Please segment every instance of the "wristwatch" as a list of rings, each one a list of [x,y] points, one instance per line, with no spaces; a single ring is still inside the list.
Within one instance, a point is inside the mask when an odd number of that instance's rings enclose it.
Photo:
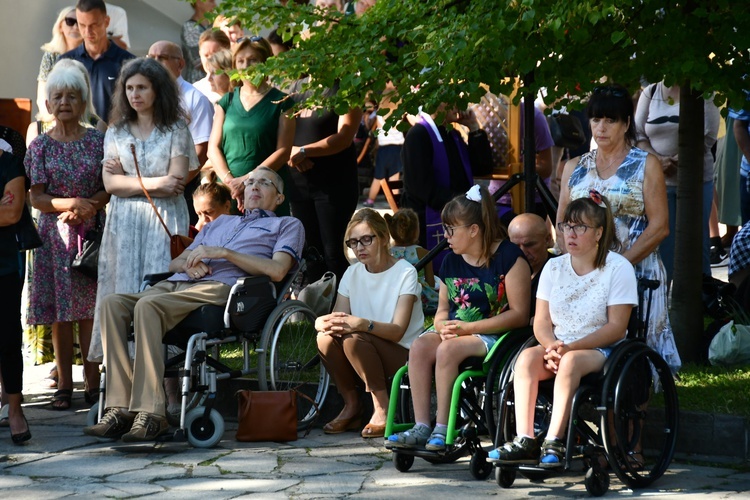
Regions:
[[[306,154],[305,147],[300,147],[299,152],[304,156],[302,157],[306,158]]]
[[[374,322],[371,320],[369,320],[369,323],[367,328],[367,332],[369,333],[373,331],[374,327]]]

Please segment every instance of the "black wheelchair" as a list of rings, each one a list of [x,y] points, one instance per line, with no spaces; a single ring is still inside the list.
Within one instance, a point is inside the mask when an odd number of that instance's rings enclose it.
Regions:
[[[585,488],[592,496],[601,496],[609,489],[610,479],[608,469],[631,488],[643,488],[660,478],[669,467],[675,450],[679,421],[678,400],[673,376],[669,367],[658,353],[646,345],[645,334],[652,293],[659,285],[657,281],[640,279],[638,283],[639,304],[631,316],[626,340],[616,346],[607,360],[601,372],[584,377],[573,399],[566,440],[566,455],[561,469],[570,470],[573,459],[582,459],[585,470]],[[533,337],[519,348],[500,376],[501,393],[495,446],[501,446],[515,437],[516,431],[513,384],[513,368],[519,353],[525,348],[537,344]],[[540,383],[535,409],[534,431],[536,439],[543,439],[549,426],[553,400],[553,380]],[[508,465],[496,463],[495,476],[499,487],[510,488],[519,472],[530,479],[539,480],[553,473],[553,469],[527,465]]]
[[[288,274],[284,282],[274,283],[266,276],[241,277],[232,288],[225,307],[206,305],[195,310],[176,327],[165,334],[163,341],[165,348],[165,378],[179,377],[181,384],[181,408],[178,428],[174,435],[175,440],[187,440],[193,447],[208,448],[216,445],[224,435],[224,419],[214,407],[217,396],[217,381],[257,375],[259,390],[281,391],[295,389],[309,396],[312,402],[303,397],[298,399],[298,429],[309,428],[326,399],[330,380],[318,354],[314,324],[316,315],[304,302],[290,299],[290,288],[300,270]],[[106,366],[103,365],[100,383],[100,399],[88,413],[88,426],[100,421],[106,405]],[[239,345],[242,355],[242,368],[233,368],[220,358],[220,345]],[[170,276],[172,274],[148,275],[144,279],[144,288]],[[172,356],[173,347],[179,352]]]
[[[412,467],[415,457],[419,457],[432,464],[450,463],[471,454],[470,472],[475,479],[485,479],[492,474],[492,465],[487,460],[487,453],[482,445],[482,440],[491,441],[495,433],[500,391],[499,380],[504,368],[516,351],[532,334],[532,328],[528,327],[503,333],[485,357],[469,357],[460,364],[458,376],[453,386],[446,439],[446,450],[437,452],[419,448],[410,449],[393,447],[386,440],[385,447],[391,450],[393,463],[398,472],[406,472]],[[408,375],[408,363],[396,373],[392,382],[385,436],[410,429],[415,425]],[[433,407],[430,413],[435,414],[435,400],[433,392]]]

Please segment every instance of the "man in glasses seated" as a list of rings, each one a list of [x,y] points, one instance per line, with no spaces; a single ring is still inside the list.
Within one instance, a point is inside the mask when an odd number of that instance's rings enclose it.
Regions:
[[[187,249],[170,263],[171,277],[140,293],[132,294],[112,294],[102,299],[100,313],[104,355],[108,375],[106,381],[107,407],[101,422],[83,429],[85,434],[105,438],[121,438],[126,442],[150,441],[167,432],[168,426],[165,414],[166,399],[163,388],[164,364],[162,352],[162,337],[196,309],[204,305],[225,306],[231,287],[238,278],[249,275],[267,275],[274,281],[281,281],[298,264],[305,240],[302,224],[294,217],[277,217],[273,211],[284,201],[282,178],[268,167],[257,167],[246,179],[244,216],[223,215],[206,225]],[[135,360],[131,365],[127,337],[132,324],[136,340]]]

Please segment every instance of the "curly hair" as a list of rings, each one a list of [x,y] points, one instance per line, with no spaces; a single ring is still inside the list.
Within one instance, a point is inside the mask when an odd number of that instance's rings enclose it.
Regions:
[[[155,60],[144,58],[137,58],[126,63],[123,67],[115,85],[115,90],[112,100],[112,108],[110,114],[110,125],[118,127],[129,122],[134,122],[137,118],[137,114],[130,104],[125,89],[128,80],[137,74],[146,78],[151,83],[155,96],[153,107],[153,120],[156,127],[163,130],[186,118],[186,114],[182,106],[180,95],[175,79],[164,66]]]

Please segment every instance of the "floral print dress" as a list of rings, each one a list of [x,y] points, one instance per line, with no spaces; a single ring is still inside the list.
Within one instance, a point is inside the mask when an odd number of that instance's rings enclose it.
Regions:
[[[449,304],[449,319],[455,319],[468,322],[472,322],[496,316],[506,309],[508,302],[505,290],[505,276],[510,270],[519,258],[526,260],[519,248],[508,240],[503,240],[494,254],[488,267],[477,267],[469,265],[462,257],[451,252],[444,259],[439,275],[442,282],[441,286],[446,286]]]
[[[58,212],[41,213],[37,216],[38,230],[44,246],[34,250],[31,255],[33,273],[29,282],[29,301],[26,321],[30,325],[40,325],[89,319],[93,318],[96,294],[96,282],[69,267],[78,250],[78,235],[104,223],[104,215],[101,210],[96,216],[80,226],[72,226],[58,221]],[[66,142],[56,141],[46,134],[42,134],[32,141],[25,159],[25,168],[32,185],[45,184],[47,193],[66,198],[88,198],[103,189],[101,165],[104,137],[102,133],[94,129],[88,129],[82,139]]]

